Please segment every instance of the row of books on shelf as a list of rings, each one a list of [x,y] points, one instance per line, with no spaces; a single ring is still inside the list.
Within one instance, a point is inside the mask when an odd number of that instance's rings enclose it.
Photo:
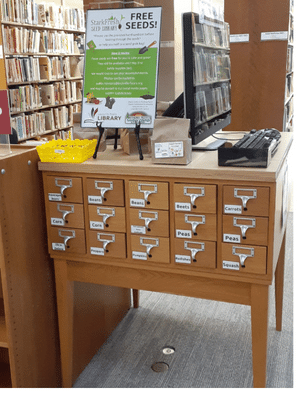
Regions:
[[[52,84],[38,85],[27,85],[9,89],[10,112],[13,113],[28,111],[41,107],[54,106],[82,100],[82,81],[62,81],[60,82],[56,82]]]
[[[77,42],[79,40],[77,34],[61,31],[55,32],[51,31],[23,28],[25,27],[4,26],[3,33],[4,52],[7,54],[37,53],[64,54],[80,54]]]
[[[225,49],[229,49],[229,36],[230,38],[229,24],[222,21],[215,21],[204,23],[196,23],[193,18],[193,43],[201,44],[202,45],[212,47],[221,47]]]
[[[203,83],[217,82],[215,81],[230,79],[230,59],[229,55],[217,51],[213,51],[209,49],[200,48],[194,50],[194,81],[197,86]]]
[[[11,118],[11,127],[15,129],[19,140],[23,140],[29,138],[45,134],[47,132],[66,128],[73,124],[73,105],[64,106],[30,114],[28,115],[24,113]]]
[[[292,71],[293,71],[294,64],[293,53],[293,47],[288,47],[287,50],[287,55],[286,72],[288,73]]]
[[[230,110],[231,106],[231,87],[230,83],[224,83],[210,90],[197,90],[194,95],[195,99],[196,110],[195,115],[195,125],[206,122],[208,120],[216,116],[224,113]]]
[[[61,79],[82,78],[83,66],[84,61],[82,57],[60,57],[56,56],[50,57],[46,56],[42,57],[38,57],[28,56],[29,57],[9,58],[5,59],[6,65],[7,83],[10,84],[24,82],[23,83],[44,80],[50,81],[57,79]]]
[[[84,21],[84,13],[82,9],[67,7],[50,2],[48,3],[38,3],[33,0],[1,0],[1,9],[2,21],[9,22],[15,22],[23,24],[29,24],[42,26],[59,29],[80,30],[85,30]]]
[[[286,89],[285,98],[288,99],[294,92],[293,80],[293,76],[294,75],[290,74],[286,76]]]

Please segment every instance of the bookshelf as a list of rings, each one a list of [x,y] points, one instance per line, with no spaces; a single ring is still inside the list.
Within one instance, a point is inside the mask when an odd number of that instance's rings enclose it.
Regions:
[[[6,71],[6,80],[9,91],[9,95],[11,118],[11,125],[17,132],[19,142],[32,138],[36,138],[50,134],[56,138],[68,138],[73,128],[73,112],[81,112],[82,88],[82,78],[84,58],[83,50],[84,36],[85,31],[83,9],[67,7],[48,2],[39,4],[32,0],[1,0],[1,19],[3,43],[3,49]]]
[[[224,4],[224,11],[225,19],[230,25],[231,70],[232,82],[231,93],[232,109],[231,124],[225,129],[232,131],[248,131],[252,129],[274,128],[280,131],[293,131],[293,104],[294,100],[293,87],[293,26],[294,22],[293,1],[287,0],[240,0],[237,7],[236,0],[226,0]]]

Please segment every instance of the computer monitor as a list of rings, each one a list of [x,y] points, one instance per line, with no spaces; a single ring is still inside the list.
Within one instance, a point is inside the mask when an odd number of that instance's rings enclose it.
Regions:
[[[183,40],[184,86],[184,90],[163,114],[164,116],[177,117],[183,117],[190,120],[190,135],[192,139],[192,144],[196,145],[231,123],[231,87],[229,47],[229,25],[222,21],[215,20],[210,18],[203,18],[199,19],[199,15],[192,12],[182,14]],[[210,145],[206,150],[212,150],[221,145],[225,141],[219,141]],[[206,147],[197,146],[197,148],[205,150]]]

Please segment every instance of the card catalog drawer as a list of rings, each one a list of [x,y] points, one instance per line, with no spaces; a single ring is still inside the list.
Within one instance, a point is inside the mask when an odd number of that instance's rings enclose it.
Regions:
[[[169,212],[164,210],[152,210],[138,209],[130,208],[130,228],[132,234],[141,234],[151,236],[169,237]]]
[[[243,273],[266,274],[266,260],[267,248],[262,246],[233,245],[232,244],[222,243],[222,266],[223,270],[235,271],[239,271]]]
[[[267,246],[268,242],[268,218],[262,217],[248,217],[227,215],[223,215],[223,242],[236,243],[242,243],[247,244]]]
[[[104,206],[88,205],[89,213],[89,225],[90,229],[96,230],[100,230],[114,232],[126,232],[125,209],[124,207],[108,207]]]
[[[175,263],[188,265],[190,263],[192,267],[211,268],[209,269],[216,268],[216,243],[214,242],[203,241],[187,240],[175,239]]]
[[[169,210],[169,200],[168,183],[162,182],[152,182],[134,181],[130,181],[129,185],[130,207],[145,208],[156,209]]]
[[[170,263],[169,246],[169,240],[168,238],[131,235],[131,257],[136,260],[156,262],[163,263]]]
[[[102,257],[126,258],[126,237],[124,233],[113,233],[103,232],[89,231],[89,254]]]
[[[214,185],[183,184],[177,183],[174,185],[174,189],[175,211],[193,212],[197,213],[201,212],[210,213],[216,213],[216,186]]]
[[[78,177],[73,178],[67,177],[47,176],[47,197],[49,201],[62,202],[83,203],[82,188],[82,179]]]
[[[84,254],[86,253],[85,238],[85,231],[80,229],[72,229],[51,227],[49,230],[49,239],[51,251],[54,251],[58,253],[69,253]]]
[[[215,241],[217,240],[216,223],[216,214],[208,214],[184,213],[179,213],[175,212],[175,237],[177,238],[203,240],[210,240]]]
[[[124,206],[124,185],[123,180],[111,180],[99,178],[95,179],[89,178],[87,180],[87,184],[88,204],[92,204],[110,206]]]
[[[75,228],[84,229],[84,218],[83,205],[79,204],[61,203],[49,202],[49,208],[50,226],[56,226],[70,228]]]
[[[269,188],[265,187],[253,187],[231,186],[224,186],[223,191],[223,214],[236,214],[256,216],[268,216],[269,212]]]

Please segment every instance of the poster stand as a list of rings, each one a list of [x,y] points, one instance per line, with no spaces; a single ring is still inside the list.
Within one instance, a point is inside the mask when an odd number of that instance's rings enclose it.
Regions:
[[[139,121],[137,122],[136,123],[135,129],[135,133],[137,144],[138,149],[139,153],[139,156],[140,160],[143,160],[143,156],[141,147],[139,135],[140,129],[140,121]]]
[[[102,137],[104,132],[105,128],[102,127],[102,122],[97,122],[96,125],[99,131],[98,141],[97,142],[94,154],[93,153],[93,158],[95,159],[97,158],[97,154],[101,140]]]

